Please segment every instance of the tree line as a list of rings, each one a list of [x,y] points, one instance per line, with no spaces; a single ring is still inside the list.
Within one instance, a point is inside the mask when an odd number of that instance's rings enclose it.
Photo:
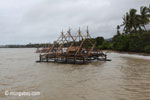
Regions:
[[[140,7],[140,13],[137,13],[137,10],[133,8],[128,11],[130,12],[126,12],[126,14],[122,17],[123,21],[121,25],[117,25],[117,34],[113,36],[113,38],[109,40],[104,40],[104,38],[102,37],[98,37],[95,39],[97,44],[96,47],[99,49],[110,49],[120,51],[124,51],[141,52],[150,53],[150,4],[149,7],[144,6]],[[123,31],[121,33],[120,30],[122,27]]]

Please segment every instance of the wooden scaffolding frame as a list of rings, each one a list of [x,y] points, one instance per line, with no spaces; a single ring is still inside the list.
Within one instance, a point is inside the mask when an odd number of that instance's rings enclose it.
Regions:
[[[71,29],[69,27],[69,29],[65,34],[62,30],[61,34],[57,40],[58,41],[54,41],[53,45],[43,54],[41,55],[40,53],[40,61],[49,61],[49,59],[53,59],[54,61],[58,61],[59,58],[61,61],[62,62],[68,62],[73,61],[75,64],[78,60],[82,60],[83,62],[83,63],[89,60],[90,59],[97,58],[97,60],[100,56],[105,58],[103,59],[105,60],[107,59],[106,54],[105,54],[102,52],[96,51],[94,50],[95,46],[95,44],[96,44],[94,40],[93,41],[89,33],[88,26],[86,32],[85,36],[81,31],[79,27],[79,29],[76,35],[74,37],[71,33]],[[91,48],[83,46],[86,44],[90,45],[90,47]],[[67,50],[64,50],[65,49]]]

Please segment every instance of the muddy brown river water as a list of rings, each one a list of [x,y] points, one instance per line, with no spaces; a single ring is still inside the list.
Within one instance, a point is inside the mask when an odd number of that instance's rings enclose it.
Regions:
[[[150,100],[150,56],[143,56],[127,54],[112,53],[108,53],[108,58],[113,60],[110,62],[97,62],[95,61],[89,64],[85,65],[60,64],[56,63],[37,63],[34,61],[38,60],[38,55],[34,53],[36,49],[0,49],[0,100]],[[34,96],[25,96],[9,95],[5,95],[6,91],[13,92],[40,92],[40,95]]]

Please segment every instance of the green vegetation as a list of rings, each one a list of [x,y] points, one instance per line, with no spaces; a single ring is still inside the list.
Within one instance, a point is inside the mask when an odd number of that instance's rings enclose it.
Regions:
[[[150,53],[150,45],[146,45],[148,46],[144,46],[146,47],[144,49],[146,53]]]
[[[111,41],[105,40],[104,41],[98,40],[101,38],[96,39],[97,44],[96,47],[100,49],[110,49],[120,51],[124,51],[141,52],[150,53],[150,29],[149,25],[150,21],[150,6],[148,7],[144,7],[143,5],[140,9],[140,14],[137,14],[137,10],[135,9],[130,9],[130,11],[126,13],[123,17],[123,24],[119,25],[117,25],[117,34],[114,36],[113,37]],[[123,28],[123,32],[121,34],[120,32],[120,28]],[[149,28],[147,29],[146,30],[146,25]],[[101,43],[98,42],[101,41]]]

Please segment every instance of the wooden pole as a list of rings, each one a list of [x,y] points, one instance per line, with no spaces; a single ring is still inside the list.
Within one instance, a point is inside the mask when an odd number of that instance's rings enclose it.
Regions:
[[[105,55],[105,62],[107,59],[107,55],[105,53],[104,57]]]
[[[46,60],[48,63],[48,55],[46,55]]]
[[[41,58],[41,53],[39,56],[40,63],[42,59]]]
[[[76,63],[76,59],[74,55],[74,65]]]
[[[83,65],[85,62],[85,58],[83,56]]]

